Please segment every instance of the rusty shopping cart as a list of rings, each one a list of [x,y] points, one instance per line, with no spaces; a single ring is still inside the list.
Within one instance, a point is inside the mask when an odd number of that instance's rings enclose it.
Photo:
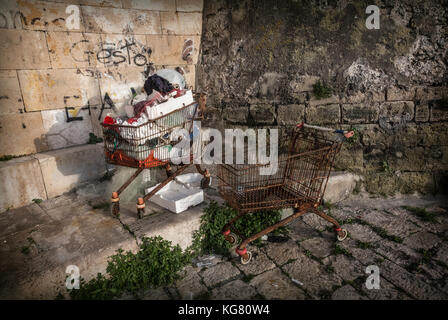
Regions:
[[[312,212],[334,225],[338,240],[342,241],[347,237],[347,231],[341,228],[338,222],[318,209],[323,197],[334,159],[340,149],[343,139],[334,139],[327,131],[339,133],[348,138],[353,135],[353,131],[348,132],[308,125],[301,123],[291,132],[284,134],[282,142],[287,141],[284,154],[279,154],[276,173],[272,175],[261,175],[259,169],[264,165],[256,164],[222,164],[218,166],[218,186],[219,192],[229,205],[237,211],[238,215],[224,226],[223,233],[225,239],[233,245],[237,245],[236,252],[241,257],[241,261],[244,265],[250,262],[252,255],[245,247],[251,242],[287,224],[308,212]],[[255,212],[282,208],[293,208],[293,214],[273,225],[245,239],[235,227],[235,222],[244,215]],[[239,239],[243,240],[238,245]]]
[[[205,108],[205,99],[202,95],[198,103],[194,102],[157,118],[136,126],[115,124],[108,124],[102,123],[106,161],[111,164],[129,167],[137,168],[135,172],[117,191],[112,193],[112,212],[114,216],[119,216],[119,196],[136,178],[143,170],[156,167],[165,167],[167,178],[147,194],[137,200],[137,213],[139,218],[143,217],[145,210],[145,202],[192,164],[195,145],[191,142],[190,154],[182,154],[181,149],[177,147],[182,138],[174,141],[171,134],[176,130],[183,129],[192,137],[195,133],[194,120],[200,119]],[[196,164],[196,170],[203,175],[201,187],[206,188],[210,183],[210,173],[206,170],[202,170],[200,166]],[[178,169],[174,172],[172,163],[179,164]],[[190,158],[189,164],[185,164],[185,156]],[[171,152],[174,147],[179,149]]]

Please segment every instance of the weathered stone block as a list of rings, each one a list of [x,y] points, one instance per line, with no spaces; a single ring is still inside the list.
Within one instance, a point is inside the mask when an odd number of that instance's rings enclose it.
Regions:
[[[399,122],[403,118],[408,121],[412,120],[414,117],[414,103],[410,101],[401,101],[399,102],[385,102],[379,106],[379,117],[385,119],[392,122]]]
[[[246,123],[249,112],[249,108],[242,106],[244,107],[239,107],[233,108],[225,107],[223,110],[223,118],[228,121],[232,122],[241,123]]]
[[[15,113],[21,112],[24,108],[20,89],[16,71],[0,71],[0,115]]]
[[[32,112],[34,113],[11,114],[0,116],[0,155],[24,155],[47,150],[48,149],[45,137],[45,130],[43,129],[42,118],[40,112]]]
[[[340,108],[339,104],[330,104],[328,105],[308,106],[305,111],[306,122],[312,124],[321,124],[340,123]]]
[[[121,0],[76,0],[78,1],[80,5],[87,5],[105,7],[112,7],[121,8],[122,6]],[[70,3],[76,3],[72,0],[63,0],[63,2]]]
[[[160,14],[162,30],[162,34],[177,35],[200,35],[202,30],[202,13],[192,12],[161,12]]]
[[[36,154],[35,157],[39,162],[47,193],[48,198],[55,197],[69,191],[83,182],[101,177],[104,173],[106,169],[105,161],[102,144],[88,145],[80,146],[42,153]]]
[[[146,42],[148,47],[151,51],[150,60],[156,65],[197,64],[200,45],[200,36],[194,36],[156,35],[146,35]]]
[[[328,202],[335,203],[343,200],[351,194],[355,188],[357,183],[360,179],[360,177],[354,174],[346,172],[332,172],[328,180],[323,199]]]
[[[140,67],[129,67],[127,68],[119,68],[99,69],[101,72],[101,77],[99,81],[102,96],[103,98],[106,92],[107,92],[117,108],[125,113],[122,108],[125,104],[129,103],[132,95],[130,88],[133,87],[139,93],[144,84],[144,77],[142,73],[143,69]]]
[[[165,11],[176,11],[176,0],[122,0],[123,6],[123,8],[140,9],[144,10]]]
[[[202,11],[203,9],[203,0],[177,0],[176,2],[177,6],[177,8],[176,6],[177,11],[185,12],[189,12]]]
[[[30,30],[60,31],[68,31],[66,20],[72,13],[66,13],[67,3],[62,3],[27,0],[22,1],[18,1],[19,9],[23,16],[23,28]],[[81,7],[78,6],[79,10],[80,27],[77,31],[84,31],[84,26],[81,11]],[[74,4],[73,2],[69,4]]]
[[[416,92],[415,99],[418,100],[424,100],[422,101],[429,100],[436,100],[448,97],[448,87],[418,87],[417,89],[416,87]]]
[[[161,34],[160,20],[160,16],[159,12],[155,11],[109,8],[89,7],[82,7],[82,12],[85,19],[85,27],[87,32],[104,33],[116,33],[120,34],[124,33],[143,34]]]
[[[363,104],[342,104],[342,119],[344,123],[348,123],[352,124],[357,123],[373,123],[378,121],[378,113],[379,113],[377,105]]]
[[[59,68],[85,68],[98,66],[97,54],[101,54],[101,39],[100,34],[72,32],[48,32],[47,37],[48,47],[52,66],[54,69]]]
[[[279,105],[277,111],[277,123],[280,125],[294,125],[304,121],[305,117],[305,105],[303,104],[293,104],[289,105]]]
[[[370,92],[355,92],[348,96],[343,97],[341,101],[344,103],[353,103],[374,102],[381,102],[385,101],[385,96],[384,92],[380,91],[372,91]]]
[[[310,94],[310,98],[309,105],[312,106],[318,106],[331,104],[335,104],[339,102],[340,101],[339,97],[334,95],[330,97],[321,99],[316,99],[313,94]]]
[[[444,121],[448,120],[448,98],[441,100],[437,100],[429,103],[430,109],[430,121]]]
[[[31,157],[24,157],[0,162],[0,213],[10,208],[16,208],[30,204],[33,199],[42,199],[46,201],[47,197],[43,180],[38,161]]]
[[[427,122],[429,119],[429,107],[427,103],[423,103],[419,102],[421,103],[417,103],[415,109],[415,121],[418,122]]]
[[[46,110],[42,111],[42,117],[45,134],[49,150],[64,148],[69,146],[85,144],[89,141],[89,133],[93,132],[92,124],[89,113],[89,110],[80,110],[75,117],[81,117],[84,119],[68,122],[65,109],[60,109],[58,110]]]
[[[89,103],[92,105],[101,103],[99,87],[96,79],[90,76],[83,75],[82,71],[62,69],[60,70],[22,70],[18,71],[25,106],[27,111],[58,109],[66,107],[74,107],[85,106]]]
[[[396,101],[409,100],[413,100],[415,96],[415,93],[416,89],[414,88],[405,88],[391,87],[387,89],[387,101]]]
[[[255,122],[261,124],[273,124],[275,120],[275,108],[273,105],[265,104],[262,104],[258,105],[251,105],[249,109],[250,110],[250,114]]]
[[[103,34],[101,37],[101,43],[98,47],[96,56],[99,66],[108,67],[112,66],[117,67],[144,67],[150,60],[150,52],[146,44],[146,39],[144,35],[119,35]]]
[[[313,89],[313,85],[319,80],[319,76],[300,76],[299,79],[291,81],[289,85],[293,92],[299,92],[312,91]]]
[[[1,41],[0,50],[0,69],[46,69],[51,67],[48,55],[48,51],[44,33],[24,30],[8,30],[0,30],[0,37]]]

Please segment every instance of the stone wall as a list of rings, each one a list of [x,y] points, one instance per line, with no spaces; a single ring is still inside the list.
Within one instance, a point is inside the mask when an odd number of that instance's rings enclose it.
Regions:
[[[368,191],[389,194],[396,192],[435,192],[448,187],[446,175],[448,168],[448,126],[447,11],[446,1],[303,1],[297,0],[275,1],[210,1],[204,2],[204,19],[198,70],[198,90],[208,92],[208,125],[218,127],[238,126],[243,127],[276,127],[291,126],[301,121],[339,128],[356,128],[357,134],[355,141],[344,145],[336,163],[336,169],[348,169],[364,175]],[[380,29],[366,28],[366,7],[373,4],[380,8]],[[330,96],[319,99],[315,96],[313,86],[318,80],[331,90]]]
[[[107,92],[118,109],[131,97],[130,87],[140,90],[148,73],[164,67],[173,68],[181,65],[185,71],[188,85],[195,87],[195,70],[199,49],[202,24],[202,0],[57,0],[51,1],[15,0],[1,0],[0,7],[0,155],[25,155],[87,143],[91,132],[101,136],[99,113]],[[67,8],[74,4],[79,11],[79,28],[73,29],[73,9]],[[79,120],[67,121],[68,117],[83,117]],[[66,107],[70,108],[67,118]],[[103,119],[108,111],[102,113]]]

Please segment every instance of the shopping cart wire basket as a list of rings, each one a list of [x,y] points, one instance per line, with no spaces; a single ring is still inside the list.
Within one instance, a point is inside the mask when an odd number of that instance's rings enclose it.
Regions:
[[[310,126],[302,123],[295,128],[292,133],[283,136],[288,139],[289,148],[287,152],[278,156],[276,173],[272,175],[261,175],[259,170],[262,165],[236,164],[219,164],[217,172],[219,192],[231,207],[238,211],[238,215],[227,223],[223,229],[223,234],[226,240],[235,245],[242,239],[241,243],[237,246],[236,251],[241,257],[241,262],[245,264],[250,262],[252,255],[246,248],[249,243],[291,222],[307,212],[311,211],[334,225],[338,240],[344,240],[347,235],[347,231],[341,228],[338,222],[318,209],[323,197],[334,160],[340,149],[343,139],[353,136],[353,132]],[[293,214],[277,223],[245,239],[235,227],[234,223],[244,215],[259,211],[279,209],[294,208]],[[332,136],[324,131],[330,131],[342,134],[343,138]]]
[[[143,170],[160,166],[164,166],[168,177],[149,193],[137,200],[137,211],[139,219],[143,217],[145,210],[145,202],[149,199],[167,184],[184,171],[193,163],[193,157],[196,153],[195,148],[199,146],[191,141],[190,155],[183,155],[180,148],[178,152],[171,152],[180,141],[178,140],[174,141],[172,133],[183,128],[192,137],[194,129],[194,120],[198,119],[198,109],[205,110],[205,106],[199,106],[195,102],[157,118],[136,126],[115,124],[108,124],[102,123],[103,131],[105,156],[108,163],[123,166],[137,168],[135,172],[117,191],[112,193],[112,211],[115,216],[119,216],[119,196],[136,178]],[[200,165],[195,164],[197,171],[204,176],[200,186],[207,187],[210,183],[210,175],[208,171],[201,169]],[[180,165],[176,171],[173,171],[171,164],[175,163],[179,163],[186,158],[190,158],[189,163]]]

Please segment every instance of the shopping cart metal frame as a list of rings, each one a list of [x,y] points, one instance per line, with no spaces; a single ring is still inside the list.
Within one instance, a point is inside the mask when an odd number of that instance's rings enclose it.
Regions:
[[[146,202],[155,194],[189,167],[193,164],[194,149],[190,148],[190,162],[186,164],[181,163],[175,171],[172,169],[173,164],[170,158],[169,149],[161,150],[171,144],[163,140],[163,136],[169,133],[176,128],[180,128],[187,129],[191,137],[193,130],[193,121],[203,119],[206,108],[206,94],[196,94],[199,102],[194,102],[174,111],[142,124],[138,126],[102,123],[106,161],[111,164],[136,168],[134,174],[116,191],[112,193],[111,201],[112,203],[112,214],[118,218],[120,210],[120,195],[140,174],[143,170],[158,167],[165,167],[167,178],[161,182],[158,186],[142,197],[137,198],[137,214],[139,219],[143,218],[145,213]],[[203,177],[201,183],[201,188],[207,188],[210,184],[210,172],[206,169],[203,170],[199,164],[195,164],[196,169]],[[155,141],[163,141],[155,146],[148,146],[148,142]],[[153,154],[158,154],[157,158]]]
[[[343,241],[347,236],[347,231],[341,227],[337,220],[319,210],[335,158],[340,149],[343,140],[329,139],[322,131],[329,131],[341,134],[346,138],[353,136],[353,131],[336,130],[322,127],[312,126],[302,123],[295,128],[291,138],[288,153],[279,157],[277,174],[270,176],[261,176],[256,172],[264,165],[240,165],[222,164],[218,165],[218,191],[226,202],[238,212],[237,216],[229,221],[223,228],[222,233],[226,240],[233,245],[237,245],[236,252],[241,258],[241,263],[246,264],[251,261],[252,255],[246,248],[249,243],[291,222],[308,212],[312,212],[334,225],[338,241]],[[235,227],[235,222],[246,214],[266,210],[281,209],[293,207],[293,214],[261,231],[246,238]],[[240,238],[242,243],[237,244]]]

